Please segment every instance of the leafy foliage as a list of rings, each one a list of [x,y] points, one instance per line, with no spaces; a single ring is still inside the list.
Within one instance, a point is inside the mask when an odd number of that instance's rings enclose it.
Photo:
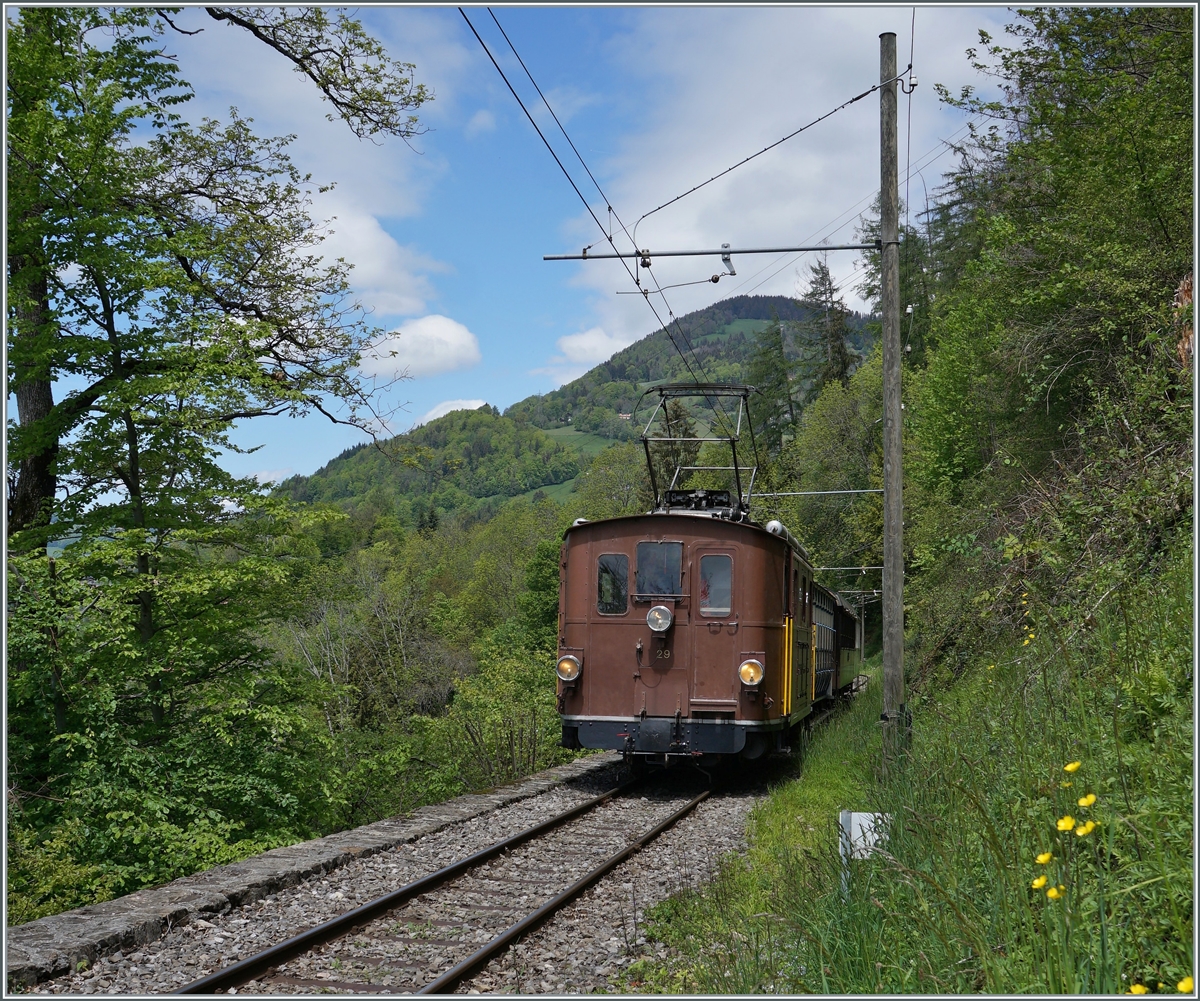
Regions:
[[[754,428],[767,454],[775,455],[782,446],[784,435],[793,432],[799,410],[792,385],[792,367],[785,349],[782,324],[777,322],[768,326],[759,336],[757,346],[748,366],[748,382],[758,391],[750,398],[749,413]]]
[[[333,11],[333,18],[321,7],[236,8],[205,8],[211,17],[242,27],[293,62],[296,72],[308,77],[360,140],[383,132],[406,140],[424,132],[414,111],[433,97],[432,92],[414,79],[415,65],[390,59],[381,43],[364,31],[361,23],[342,10]]]
[[[595,457],[580,475],[576,483],[576,500],[582,515],[591,519],[614,517],[648,511],[653,505],[654,498],[651,491],[644,450],[640,443],[624,443],[611,446]]]
[[[285,153],[290,139],[259,139],[233,109],[229,125],[206,120],[193,128],[171,110],[191,95],[156,38],[170,12],[69,8],[22,9],[11,27],[8,160],[11,177],[9,378],[17,393],[20,424],[9,428],[10,454],[17,470],[10,532],[39,525],[41,530],[12,541],[21,549],[45,543],[50,516],[73,525],[84,516],[110,522],[114,514],[97,501],[115,490],[131,495],[134,522],[143,516],[141,473],[171,482],[193,475],[200,489],[220,493],[223,478],[213,460],[214,449],[234,447],[225,435],[237,419],[343,406],[341,419],[370,430],[377,418],[355,368],[361,347],[374,335],[359,304],[351,302],[345,262],[324,263],[316,250],[324,235],[307,214],[309,178],[298,174]],[[394,132],[382,116],[401,99],[377,88],[399,83],[380,48],[354,20],[301,10],[278,15],[242,12],[315,73],[318,83],[344,114]],[[55,404],[50,383],[58,378],[79,386]],[[331,32],[339,34],[340,60],[320,41]]]

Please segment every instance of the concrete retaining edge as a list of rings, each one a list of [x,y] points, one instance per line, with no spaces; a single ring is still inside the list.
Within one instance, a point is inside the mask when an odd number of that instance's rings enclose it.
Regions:
[[[541,793],[615,763],[620,756],[614,751],[579,758],[491,792],[462,795],[441,804],[422,807],[409,816],[392,818],[299,844],[278,848],[242,861],[181,878],[159,887],[140,890],[119,898],[41,918],[6,930],[6,971],[9,987],[27,986],[73,971],[82,960],[92,964],[97,958],[155,940],[174,927],[206,914],[218,913],[243,905],[316,874],[333,870],[358,857],[369,856]]]

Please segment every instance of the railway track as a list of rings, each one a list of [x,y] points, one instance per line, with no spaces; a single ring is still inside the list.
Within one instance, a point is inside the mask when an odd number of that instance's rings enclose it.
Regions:
[[[255,982],[255,993],[449,993],[524,934],[533,930],[706,800],[713,791],[646,790],[651,796],[631,795],[636,786],[650,786],[647,779],[634,779],[268,949],[182,987],[176,994],[212,994]]]
[[[448,993],[477,974],[518,939],[532,931],[701,804],[714,790],[658,790],[654,798],[628,795],[637,787],[651,785],[646,777],[632,779],[369,902],[178,989],[176,994],[213,994],[255,982],[255,993]],[[812,718],[810,729],[825,723],[837,710],[832,706]]]

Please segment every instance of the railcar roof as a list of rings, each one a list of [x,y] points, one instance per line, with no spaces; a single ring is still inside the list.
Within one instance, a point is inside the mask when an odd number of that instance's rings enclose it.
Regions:
[[[767,531],[765,526],[749,519],[735,520],[716,511],[702,510],[679,509],[666,511],[658,510],[630,515],[591,520],[579,519],[564,531],[564,540],[569,533],[579,528],[597,525],[635,522],[649,519],[672,518],[706,521],[714,521],[721,524],[754,531],[785,544],[791,548],[807,562],[811,563],[811,557],[789,532],[786,536],[779,536]],[[697,529],[702,532],[702,528],[698,524]]]

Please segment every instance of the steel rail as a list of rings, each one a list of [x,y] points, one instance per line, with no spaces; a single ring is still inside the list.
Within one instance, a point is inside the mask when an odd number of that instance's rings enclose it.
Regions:
[[[697,796],[637,840],[518,922],[497,936],[473,954],[414,993],[421,994],[440,994],[447,993],[522,935],[536,928],[564,906],[579,896],[605,875],[689,813],[713,793],[710,788]]]
[[[337,917],[333,918],[263,951],[182,987],[172,993],[177,995],[208,994],[238,986],[256,979],[269,969],[348,933],[356,927],[374,919],[412,899],[428,892],[507,850],[557,827],[600,805],[641,780],[639,776],[552,818],[495,843],[469,856]]]

